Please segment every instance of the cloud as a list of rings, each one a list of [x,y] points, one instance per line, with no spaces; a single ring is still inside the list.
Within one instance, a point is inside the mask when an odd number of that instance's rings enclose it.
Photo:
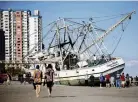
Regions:
[[[130,61],[126,61],[126,66],[130,67],[134,66],[137,66],[138,68],[138,60],[128,60]]]

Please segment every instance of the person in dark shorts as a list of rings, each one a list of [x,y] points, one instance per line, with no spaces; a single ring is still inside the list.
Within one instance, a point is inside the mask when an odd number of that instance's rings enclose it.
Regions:
[[[39,64],[38,66],[37,64],[36,69],[34,72],[34,82],[36,90],[36,97],[39,97],[41,87],[42,79],[42,73],[39,69]]]
[[[130,84],[129,79],[129,74],[126,74],[126,87],[129,87],[129,82]]]
[[[95,79],[95,78],[93,74],[90,76],[91,86],[91,87],[95,87],[94,86],[95,81],[94,83]]]
[[[48,90],[48,95],[51,96],[53,84],[54,84],[53,81],[54,70],[53,69],[51,64],[48,64],[48,66],[46,70],[45,76]]]
[[[36,90],[36,86],[34,80],[33,81],[33,86],[34,90]]]

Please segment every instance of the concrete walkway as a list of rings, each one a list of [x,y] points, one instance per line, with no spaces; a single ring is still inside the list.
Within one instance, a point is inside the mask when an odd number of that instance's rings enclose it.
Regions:
[[[121,89],[111,88],[104,88],[100,89],[99,87],[94,88],[90,87],[80,87],[74,86],[76,87],[68,86],[59,86],[55,85],[53,88],[52,98],[51,96],[49,99],[47,92],[47,88],[42,86],[41,91],[40,97],[38,98],[35,97],[35,90],[33,90],[33,86],[31,85],[25,85],[15,84],[15,83],[9,86],[4,85],[0,85],[0,102],[138,102],[138,87],[134,87]]]

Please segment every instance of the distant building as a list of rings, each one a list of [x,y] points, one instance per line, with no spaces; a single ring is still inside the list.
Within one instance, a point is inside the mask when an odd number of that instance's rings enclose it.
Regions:
[[[0,9],[0,29],[4,29],[2,30],[5,31],[5,60],[7,61],[11,61],[15,60],[20,61],[24,60],[24,57],[29,54],[30,47],[31,48],[32,48],[30,44],[34,44],[33,42],[37,43],[37,42],[39,43],[37,48],[34,50],[41,51],[41,46],[39,41],[41,40],[41,36],[42,32],[41,27],[42,22],[41,19],[43,17],[39,16],[39,11],[37,10],[36,9],[33,16],[31,16],[31,11],[29,10],[15,10],[9,9],[3,10],[5,9]],[[34,30],[38,32],[34,35],[35,39],[33,40],[29,38],[31,34]],[[33,22],[32,21],[36,23],[31,24],[29,24]],[[30,20],[33,19],[35,20]],[[35,40],[36,39],[38,40]]]
[[[1,21],[0,28],[3,29],[5,32],[5,59],[6,61],[17,60],[22,60],[23,56],[27,54],[28,54],[28,36],[29,26],[28,21],[31,14],[30,10],[18,10],[6,9],[8,10],[1,9],[0,12],[0,23]]]
[[[42,51],[42,17],[40,15],[38,10],[35,10],[34,13],[35,14],[30,17],[29,18],[29,50],[30,54],[31,54]]]
[[[0,61],[5,60],[5,40],[4,31],[0,29]],[[5,72],[5,64],[4,63],[0,63],[0,73],[3,72]]]

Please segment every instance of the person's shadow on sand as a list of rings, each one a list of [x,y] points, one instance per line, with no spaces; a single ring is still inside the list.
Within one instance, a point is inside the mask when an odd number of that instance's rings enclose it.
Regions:
[[[49,96],[51,97],[47,96],[45,96],[41,98],[59,98],[72,97],[77,97],[75,96]]]

